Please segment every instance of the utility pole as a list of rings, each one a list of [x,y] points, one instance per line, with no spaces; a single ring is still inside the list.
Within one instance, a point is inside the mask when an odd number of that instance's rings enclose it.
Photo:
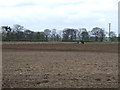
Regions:
[[[110,40],[110,33],[111,27],[111,23],[109,23],[109,42]]]

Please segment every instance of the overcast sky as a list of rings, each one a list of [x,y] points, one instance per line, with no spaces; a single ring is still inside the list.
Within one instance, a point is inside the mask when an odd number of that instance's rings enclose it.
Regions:
[[[111,30],[116,32],[117,34],[118,30],[118,1],[120,0],[0,0],[0,26],[5,25],[13,26],[15,24],[19,24],[23,26],[28,29],[36,31],[43,31],[43,30],[48,28],[51,29],[63,30],[65,28],[77,28],[75,29],[83,28],[87,28],[88,31],[92,30],[92,28],[97,27],[97,26],[103,28],[107,31],[108,31],[108,23],[111,23]]]

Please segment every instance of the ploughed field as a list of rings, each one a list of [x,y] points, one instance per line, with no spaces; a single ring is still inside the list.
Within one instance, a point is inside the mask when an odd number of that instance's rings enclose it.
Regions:
[[[118,86],[118,44],[116,43],[90,43],[80,44],[68,43],[64,43],[58,42],[60,43],[45,42],[41,43],[37,42],[3,42],[2,45],[2,66],[3,72],[2,70],[3,80],[3,85],[2,83],[3,88],[117,88]]]

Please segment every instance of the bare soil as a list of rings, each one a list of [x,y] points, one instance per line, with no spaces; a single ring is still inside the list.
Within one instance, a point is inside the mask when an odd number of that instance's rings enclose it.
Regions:
[[[3,88],[117,88],[118,86],[118,44],[116,43],[87,43],[83,44],[63,43],[36,43],[26,42],[28,43],[22,42],[8,42],[2,44],[2,67],[3,73],[2,71],[3,77],[3,85],[2,83]]]

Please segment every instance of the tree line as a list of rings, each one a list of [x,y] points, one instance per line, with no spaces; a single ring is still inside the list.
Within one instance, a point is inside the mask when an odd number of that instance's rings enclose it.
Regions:
[[[13,27],[7,26],[1,26],[2,36],[2,41],[66,41],[64,42],[71,41],[77,41],[81,40],[86,41],[101,41],[99,42],[107,41],[109,39],[111,41],[117,41],[118,39],[118,38],[115,33],[115,32],[112,31],[109,33],[110,37],[108,38],[107,36],[108,32],[107,32],[102,28],[98,27],[94,27],[91,31],[87,31],[87,29],[85,28],[76,29],[72,28],[66,28],[60,32],[56,32],[58,31],[55,29],[49,30],[51,29],[46,29],[43,31],[36,32],[25,28],[22,26],[18,24],[14,24],[16,25],[13,25]]]

